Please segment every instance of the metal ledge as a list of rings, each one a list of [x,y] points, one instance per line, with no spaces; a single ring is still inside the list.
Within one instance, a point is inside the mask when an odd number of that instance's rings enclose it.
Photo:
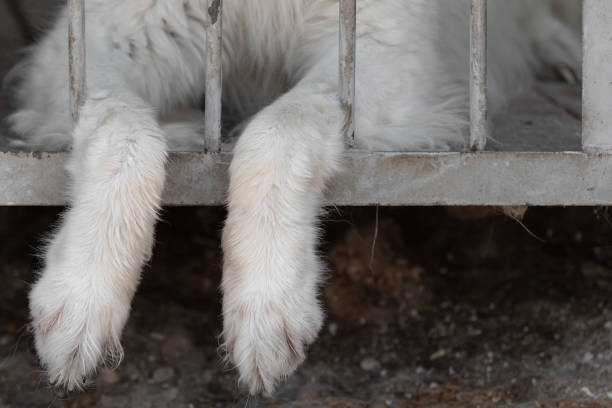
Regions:
[[[344,171],[333,180],[326,195],[327,203],[337,205],[501,205],[567,206],[582,205],[612,205],[612,154],[591,155],[578,152],[545,152],[418,153],[370,152],[352,150],[346,154]],[[67,175],[63,167],[68,153],[28,153],[0,152],[0,205],[8,206],[23,205],[66,205]],[[231,160],[231,153],[209,154],[190,152],[171,154],[167,167],[168,177],[163,199],[165,205],[223,205],[227,186],[227,169]]]

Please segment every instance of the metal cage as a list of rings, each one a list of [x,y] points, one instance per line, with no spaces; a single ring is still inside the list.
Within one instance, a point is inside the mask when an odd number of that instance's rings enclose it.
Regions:
[[[582,150],[549,152],[527,151],[484,151],[488,137],[487,120],[487,0],[471,0],[470,65],[470,152],[433,153],[360,151],[354,147],[353,110],[355,87],[356,0],[339,0],[339,50],[340,100],[345,113],[344,135],[348,148],[346,152],[346,170],[336,178],[327,192],[326,199],[329,204],[344,205],[612,205],[612,156],[612,23],[608,18],[612,13],[612,4],[607,0],[584,0],[584,40],[582,118]],[[227,184],[227,169],[232,153],[223,151],[221,143],[222,35],[222,0],[208,0],[206,108],[205,113],[205,152],[172,153],[168,165],[168,176],[163,201],[165,205],[218,205],[224,203]],[[65,205],[63,193],[67,178],[62,167],[68,153],[23,152],[0,152],[0,205]],[[68,0],[70,26],[69,30],[70,68],[70,109],[75,122],[86,89],[85,66],[85,23],[84,0]]]

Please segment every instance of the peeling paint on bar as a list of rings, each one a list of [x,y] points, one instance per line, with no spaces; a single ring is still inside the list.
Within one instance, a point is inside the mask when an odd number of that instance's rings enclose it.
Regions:
[[[86,62],[85,39],[85,15],[84,0],[68,0],[68,16],[69,20],[68,35],[69,61],[70,104],[70,112],[74,124],[78,121],[80,107],[85,97],[86,87]]]
[[[487,123],[487,8],[487,0],[471,0],[470,63],[470,146],[473,151],[482,151],[485,147],[488,134]]]
[[[552,205],[612,205],[612,184],[609,180],[612,169],[612,154],[590,155],[579,152],[556,152],[550,153],[522,152],[432,153],[398,153],[368,152],[352,149],[346,153],[343,172],[333,179],[325,196],[327,204],[342,205],[482,205],[508,206],[529,205],[537,206]],[[65,205],[68,178],[64,166],[68,153],[0,153],[0,205]],[[164,205],[224,205],[229,178],[227,172],[232,156],[228,153],[205,154],[200,152],[172,153],[167,167],[168,175],[163,198]]]
[[[583,58],[583,129],[582,134],[583,150],[590,153],[607,152],[612,151],[612,106],[610,102],[610,95],[612,95],[612,24],[610,20],[612,13],[612,2],[608,0],[585,0],[583,4],[584,9]]]
[[[349,147],[355,146],[354,133],[354,111],[355,89],[355,70],[356,38],[356,0],[340,0],[339,27],[339,55],[340,97],[341,105],[345,115],[345,122],[343,128],[344,139]]]
[[[222,0],[208,0],[208,20],[206,26],[206,42],[207,46],[206,65],[205,108],[204,120],[205,124],[205,148],[207,152],[216,152],[220,151],[221,129],[222,99]]]

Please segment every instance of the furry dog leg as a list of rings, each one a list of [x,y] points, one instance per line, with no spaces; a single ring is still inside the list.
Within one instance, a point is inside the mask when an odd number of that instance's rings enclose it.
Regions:
[[[135,96],[107,91],[93,91],[82,110],[80,120],[74,131],[74,147],[68,167],[72,179],[70,207],[65,213],[61,225],[51,240],[45,255],[45,267],[30,294],[30,305],[35,345],[42,364],[49,374],[50,381],[69,390],[83,388],[85,380],[94,373],[98,365],[109,360],[118,363],[122,355],[120,336],[129,312],[131,300],[138,284],[142,265],[149,258],[153,239],[154,224],[165,178],[166,140],[147,105]]]
[[[304,360],[307,346],[316,338],[322,324],[323,316],[317,297],[322,268],[316,254],[317,229],[316,220],[320,210],[321,196],[326,181],[337,170],[343,146],[341,131],[343,117],[335,89],[325,84],[308,83],[299,85],[265,109],[248,125],[237,144],[230,172],[229,213],[223,234],[224,268],[222,287],[223,291],[224,340],[228,358],[238,369],[241,382],[246,383],[252,394],[265,390],[271,392],[278,380],[285,378]]]

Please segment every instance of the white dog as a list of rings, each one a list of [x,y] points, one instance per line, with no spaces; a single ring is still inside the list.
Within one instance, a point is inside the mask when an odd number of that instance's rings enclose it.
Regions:
[[[45,266],[31,292],[30,304],[36,349],[52,383],[72,389],[81,387],[103,361],[121,359],[120,338],[145,260],[149,259],[165,175],[164,168],[173,134],[164,131],[163,118],[176,108],[200,102],[204,88],[206,0],[87,0],[87,99],[76,127],[72,130],[68,110],[67,26],[65,12],[17,70],[21,79],[16,95],[21,108],[11,118],[12,126],[30,146],[57,149],[73,146],[68,168],[71,177],[70,206],[46,249]],[[341,168],[343,115],[338,99],[338,0],[224,0],[224,103],[227,111],[249,120],[235,147],[230,171],[229,212],[223,235],[224,265],[223,288],[224,348],[250,392],[271,391],[303,361],[307,347],[316,337],[324,319],[317,293],[322,267],[317,255],[317,219],[326,182]],[[469,18],[469,0],[358,0],[356,139],[359,148],[378,150],[461,150],[466,144]],[[493,113],[518,89],[527,87],[538,72],[554,70],[579,76],[581,47],[577,36],[553,14],[550,0],[489,0],[489,96]]]

